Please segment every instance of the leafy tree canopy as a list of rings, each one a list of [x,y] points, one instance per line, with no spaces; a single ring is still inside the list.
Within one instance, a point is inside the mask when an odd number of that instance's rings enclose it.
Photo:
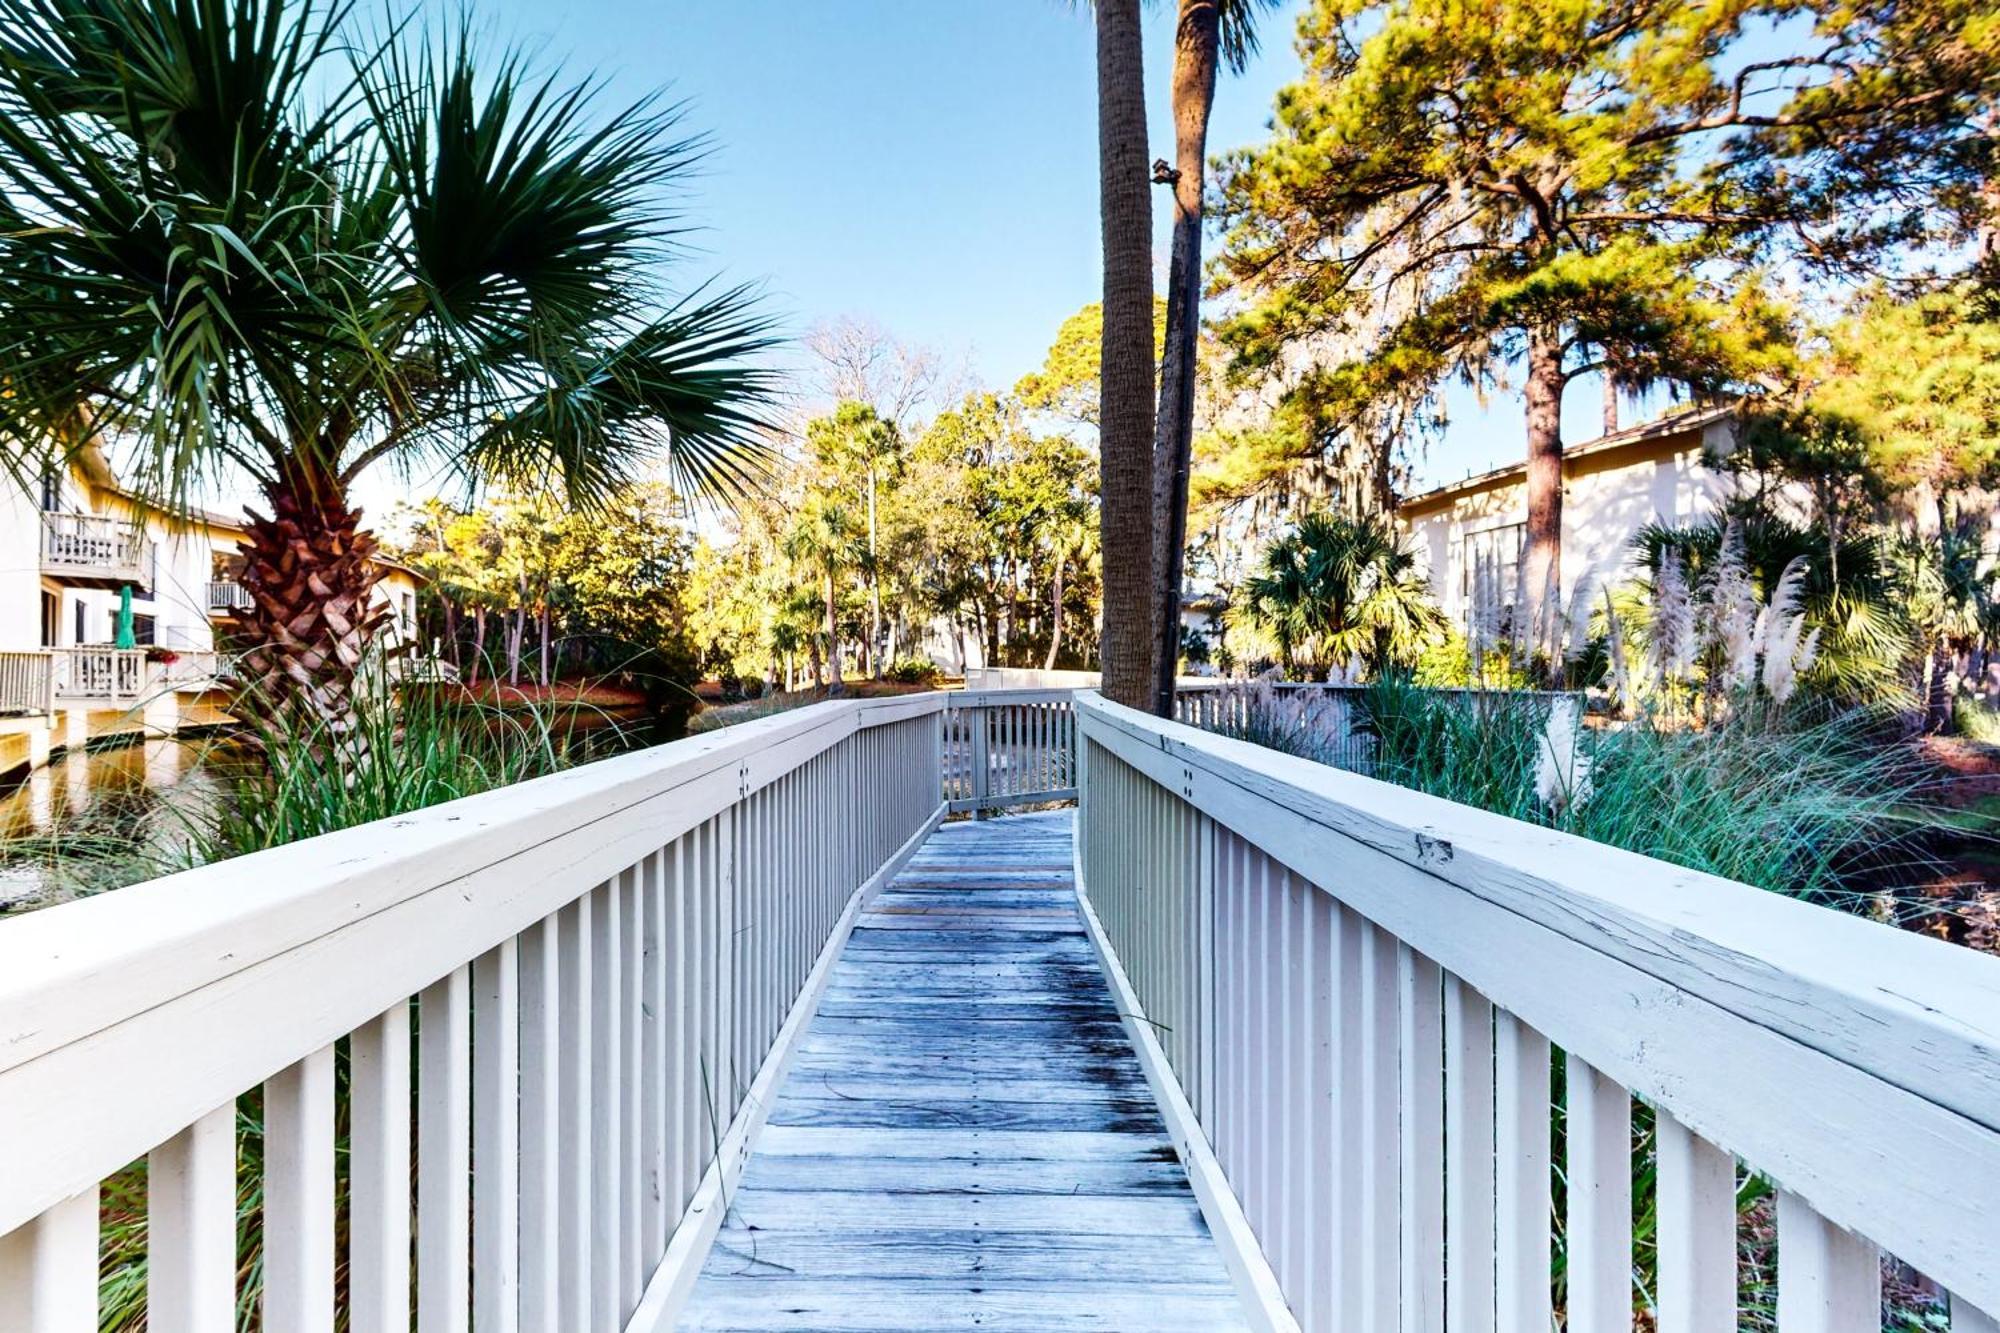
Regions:
[[[1097,423],[1102,362],[1101,353],[1103,314],[1101,302],[1090,302],[1062,323],[1040,369],[1027,375],[1016,384],[1014,392],[1022,407],[1032,412],[1045,412],[1064,421],[1093,426]],[[1156,361],[1164,349],[1167,304],[1163,296],[1154,298],[1154,347]]]
[[[1277,368],[1289,346],[1334,340],[1367,321],[1382,330],[1374,350],[1310,369],[1295,390],[1321,434],[1368,428],[1386,411],[1426,399],[1454,375],[1485,384],[1525,358],[1531,379],[1606,371],[1628,387],[1664,380],[1704,391],[1767,375],[1793,341],[1782,315],[1741,272],[1781,254],[1827,270],[1848,270],[1889,248],[1939,240],[1935,200],[1975,196],[1990,142],[1977,120],[1999,83],[2000,39],[1988,6],[1963,0],[1816,5],[1803,0],[1695,4],[1668,0],[1316,0],[1300,24],[1305,79],[1280,93],[1272,142],[1227,159],[1220,189],[1230,229],[1220,277],[1252,299],[1226,332],[1246,372]],[[1745,33],[1776,23],[1808,30],[1783,59],[1745,60]]]

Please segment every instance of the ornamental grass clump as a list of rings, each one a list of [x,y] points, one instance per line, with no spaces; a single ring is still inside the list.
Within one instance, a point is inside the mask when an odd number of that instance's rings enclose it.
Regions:
[[[1846,886],[1853,866],[1912,859],[1903,811],[1923,776],[1903,751],[1875,744],[1871,719],[1858,715],[1784,726],[1750,712],[1703,731],[1657,725],[1645,719],[1614,730],[1577,727],[1574,716],[1549,696],[1448,696],[1391,681],[1372,686],[1361,704],[1378,743],[1375,776],[1425,792],[1790,896],[1873,912],[1875,900]]]
[[[1348,768],[1361,766],[1352,753],[1351,738],[1353,707],[1346,697],[1333,691],[1311,688],[1279,691],[1269,677],[1260,677],[1250,681],[1225,683],[1214,692],[1214,720],[1208,727],[1216,733],[1333,766]]]
[[[356,691],[351,721],[335,725],[302,709],[273,709],[238,739],[255,761],[238,765],[222,796],[209,810],[191,813],[191,839],[201,861],[219,860],[406,813],[559,771],[571,763],[575,709],[541,705],[499,706],[477,700],[454,684],[416,684],[400,689],[377,671]]]

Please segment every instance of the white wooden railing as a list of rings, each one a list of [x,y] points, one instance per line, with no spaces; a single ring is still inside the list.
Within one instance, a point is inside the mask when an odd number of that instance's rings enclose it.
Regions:
[[[965,683],[966,691],[999,691],[1096,689],[1101,681],[1100,673],[1091,671],[1005,667],[967,668]]]
[[[61,698],[123,702],[137,701],[147,691],[149,680],[148,665],[144,649],[120,649],[105,647],[52,648],[55,675],[54,694]]]
[[[691,1283],[783,1066],[782,1060],[867,892],[892,872],[940,818],[941,695],[827,703],[47,910],[0,925],[0,1328],[12,1333],[87,1333],[98,1326],[100,1184],[145,1161],[147,1326],[154,1333],[216,1333],[234,1326],[239,1190],[258,1193],[262,1328],[397,1333],[419,1328],[585,1332],[655,1328]],[[261,1153],[238,1156],[239,1099],[260,1089]]]
[[[161,687],[185,691],[210,689],[218,685],[225,666],[222,655],[216,651],[202,650],[174,649],[172,661],[161,660],[155,664],[155,679]]]
[[[42,715],[54,712],[55,688],[55,660],[47,651],[31,652],[0,652],[0,715]]]
[[[41,550],[42,566],[54,573],[77,572],[108,576],[125,575],[133,582],[145,582],[141,574],[146,537],[139,526],[128,521],[97,515],[69,512],[45,512],[41,515],[42,535]]]
[[[964,691],[948,694],[943,737],[944,788],[952,812],[989,811],[1017,805],[1070,800],[1075,796],[1073,689],[1033,689],[1029,690]]]
[[[253,600],[247,589],[239,582],[232,580],[214,580],[206,583],[206,603],[209,610],[249,609],[253,604]]]
[[[1953,1333],[1992,1333],[2000,1306],[2000,959],[1119,708],[1087,694],[1076,705],[1082,768],[1078,847],[1087,918],[1212,1224],[1268,1327],[1363,1332],[1546,1333],[1559,1311],[1569,1333],[1626,1333],[1639,1317],[1662,1333],[1716,1333],[1756,1324],[1738,1304],[1738,1172],[1755,1172],[1774,1185],[1779,1333],[1874,1333],[1881,1328],[1881,1256],[1890,1254],[1951,1292]],[[1634,1213],[1649,1218],[1657,1287],[1635,1293]],[[1635,1198],[1635,1097],[1656,1125]]]

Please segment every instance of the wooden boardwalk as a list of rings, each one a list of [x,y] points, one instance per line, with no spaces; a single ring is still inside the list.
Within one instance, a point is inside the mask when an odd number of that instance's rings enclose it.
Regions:
[[[682,1321],[682,1329],[849,1333],[860,1330],[1234,1330],[1246,1324],[1121,1024],[1075,908],[1069,812],[944,824],[858,923],[800,1048]]]

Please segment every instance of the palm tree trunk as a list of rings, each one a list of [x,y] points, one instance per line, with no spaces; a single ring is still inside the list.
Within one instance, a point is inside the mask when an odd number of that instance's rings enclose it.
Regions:
[[[1179,648],[1180,598],[1186,536],[1199,325],[1203,177],[1209,121],[1215,93],[1219,55],[1219,0],[1181,0],[1172,77],[1172,100],[1176,139],[1176,172],[1165,333],[1154,452],[1155,530],[1161,536],[1154,563],[1160,634],[1152,709],[1157,715],[1171,718]]]
[[[539,677],[541,686],[546,689],[550,684],[550,637],[551,619],[550,610],[545,601],[540,611],[539,618]]]
[[[470,676],[467,684],[475,690],[479,682],[480,670],[484,663],[484,641],[486,633],[486,609],[482,604],[474,607],[475,625]]]
[[[1551,662],[1558,656],[1550,639],[1554,622],[1553,605],[1560,600],[1560,582],[1563,488],[1563,448],[1561,436],[1561,400],[1564,385],[1560,333],[1553,327],[1540,327],[1530,334],[1526,385],[1527,485],[1526,543],[1520,569],[1524,605],[1516,608],[1516,623],[1531,626],[1530,648],[1548,651]]]
[[[372,559],[377,544],[371,534],[361,529],[361,511],[350,506],[344,489],[330,472],[302,459],[296,459],[264,488],[271,516],[250,511],[241,582],[252,602],[231,612],[249,647],[238,663],[238,703],[251,718],[272,718],[294,712],[331,730],[338,744],[356,725],[355,682],[370,643],[389,615],[389,608],[372,604],[371,592],[380,574]]]
[[[829,569],[825,575],[824,591],[827,649],[827,654],[830,667],[830,694],[837,696],[844,692],[840,647],[838,637],[838,619],[836,586],[833,572]]]
[[[878,567],[876,562],[877,550],[877,481],[875,467],[871,460],[867,470],[868,500],[867,511],[871,624],[867,652],[868,660],[865,667],[869,674],[879,678],[884,673],[880,658],[882,622]]]
[[[1944,734],[1950,730],[1952,719],[1951,677],[1954,660],[1947,634],[1937,633],[1933,642],[1923,730],[1925,734],[1934,735]]]
[[[1056,666],[1063,626],[1063,614],[1065,561],[1059,554],[1055,562],[1051,608],[1051,631],[1050,644],[1044,669],[1052,671]]]
[[[518,578],[515,604],[512,610],[507,646],[508,660],[508,684],[518,688],[519,671],[525,628],[526,575],[523,571]]]
[[[1159,645],[1154,587],[1153,464],[1155,402],[1152,325],[1151,228],[1140,0],[1097,0],[1096,23],[1103,286],[1100,404],[1101,538],[1104,553],[1102,662],[1104,691],[1111,700],[1134,707],[1150,707],[1154,693],[1154,661]]]

